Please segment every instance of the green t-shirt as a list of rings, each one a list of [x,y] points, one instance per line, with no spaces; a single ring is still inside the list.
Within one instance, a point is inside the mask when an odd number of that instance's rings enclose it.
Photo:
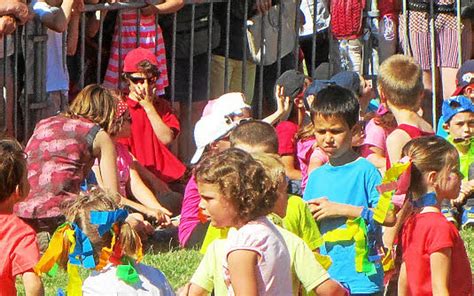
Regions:
[[[447,139],[450,143],[454,145],[458,151],[460,159],[460,170],[464,177],[463,176],[463,181],[468,181],[469,172],[469,168],[472,163],[474,160],[474,144],[471,140],[467,153],[463,154],[459,148],[459,145],[462,145],[457,143],[453,143],[452,138],[448,135]]]
[[[304,241],[292,233],[282,228],[277,226],[277,228],[281,234],[287,246],[290,256],[292,272],[293,294],[298,296],[298,291],[301,284],[306,291],[311,291],[329,278],[329,274],[316,260],[312,252]],[[210,292],[214,289],[214,293],[218,296],[223,295],[227,295],[227,288],[224,281],[223,274],[223,261],[225,249],[225,239],[214,239],[208,246],[205,254],[200,264],[192,277],[191,282]]]

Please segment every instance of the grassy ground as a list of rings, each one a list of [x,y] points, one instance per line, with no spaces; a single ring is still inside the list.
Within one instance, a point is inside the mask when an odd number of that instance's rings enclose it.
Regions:
[[[190,250],[172,250],[167,252],[162,252],[154,254],[147,254],[144,258],[143,263],[149,265],[159,268],[167,277],[171,284],[175,289],[179,288],[189,280],[200,261],[201,257],[198,251]],[[67,275],[63,272],[59,272],[54,278],[44,277],[43,279],[46,295],[56,295],[56,291],[58,287],[65,289],[67,282]],[[460,232],[465,242],[467,252],[471,262],[471,267],[474,272],[474,229],[465,230]],[[19,295],[24,295],[24,291],[21,283],[19,280],[17,284]],[[87,277],[87,272],[82,270],[81,274],[83,278]]]

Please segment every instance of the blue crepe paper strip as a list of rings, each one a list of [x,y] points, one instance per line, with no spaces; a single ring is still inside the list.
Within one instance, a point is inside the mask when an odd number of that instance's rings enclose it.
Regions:
[[[101,237],[111,229],[114,223],[119,222],[124,222],[128,215],[128,213],[125,209],[118,209],[114,211],[90,211],[90,221],[92,224],[99,225],[98,230],[99,234]]]
[[[72,227],[75,232],[75,247],[73,252],[69,254],[69,263],[76,265],[81,265],[85,268],[95,268],[96,265],[93,256],[93,248],[91,243],[89,239],[75,223],[72,223]]]

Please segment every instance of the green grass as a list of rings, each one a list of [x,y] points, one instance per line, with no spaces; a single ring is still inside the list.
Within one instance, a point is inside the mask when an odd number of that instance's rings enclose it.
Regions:
[[[167,277],[171,285],[176,289],[185,284],[191,277],[194,271],[197,267],[202,257],[198,251],[192,250],[170,250],[172,251],[161,252],[153,254],[148,254],[144,256],[143,263],[160,269]],[[46,295],[55,295],[58,287],[65,289],[67,282],[67,274],[61,271],[53,278],[45,276],[43,279]],[[470,260],[472,269],[474,272],[474,229],[471,228],[460,232],[465,242],[466,250]],[[24,290],[21,281],[17,280],[18,295],[24,295]],[[89,271],[81,270],[81,275],[84,280],[87,276]]]

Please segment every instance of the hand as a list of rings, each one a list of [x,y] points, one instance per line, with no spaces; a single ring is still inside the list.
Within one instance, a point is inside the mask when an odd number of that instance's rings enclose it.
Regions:
[[[183,287],[179,288],[178,289],[176,294],[179,296],[188,296],[190,287],[191,285],[191,283],[186,283]]]
[[[270,0],[256,0],[255,6],[256,6],[257,11],[261,14],[263,14],[268,11],[271,7],[272,1]]]
[[[461,185],[461,189],[459,195],[456,199],[451,200],[451,204],[454,206],[459,206],[463,205],[466,199],[472,192],[474,188],[473,187],[470,181],[463,181]]]
[[[304,103],[302,98],[296,97],[294,100],[294,104],[296,108],[301,109],[305,109]]]
[[[171,220],[170,218],[171,214],[167,209],[163,208],[159,208],[155,209],[148,209],[145,214],[149,217],[152,218],[156,219],[157,222],[159,226],[165,227],[170,225],[171,224]]]
[[[131,87],[131,97],[138,101],[141,106],[145,109],[152,107],[153,107],[154,96],[156,92],[156,88],[154,86],[151,90],[143,84],[136,84]]]
[[[276,88],[276,94],[275,94],[277,102],[277,113],[282,117],[286,117],[283,115],[287,115],[291,110],[290,98],[288,97],[284,97],[284,87],[277,85]]]
[[[320,198],[319,198],[308,201],[308,205],[312,213],[314,218],[318,221],[329,218],[332,218],[341,216],[339,213],[339,205],[338,203],[330,202],[327,197],[322,197]]]
[[[1,16],[0,19],[0,37],[2,37],[4,35],[8,35],[13,33],[16,29],[16,20],[11,16],[7,15],[5,16]]]
[[[84,10],[84,0],[75,0],[73,5],[72,8],[72,14],[75,15],[80,15]]]
[[[315,97],[314,95],[308,95],[306,98],[307,103],[309,107],[310,109],[314,101]],[[306,110],[309,111],[311,110]]]
[[[28,6],[25,4],[19,1],[7,1],[6,4],[1,4],[6,6],[2,6],[2,14],[0,15],[12,15],[18,20],[20,24],[24,24],[34,16],[29,10]]]

